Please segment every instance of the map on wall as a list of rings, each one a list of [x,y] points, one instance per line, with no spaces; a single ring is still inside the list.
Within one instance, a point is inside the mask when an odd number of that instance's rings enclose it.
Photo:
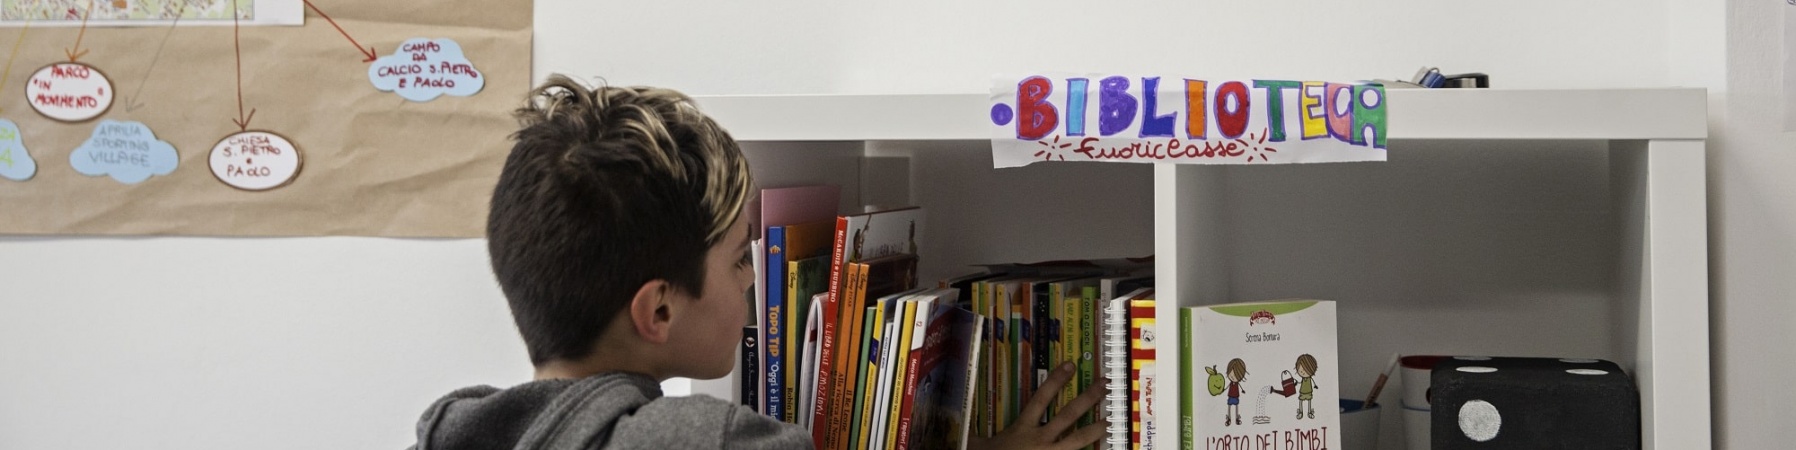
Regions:
[[[9,0],[0,0],[0,24],[21,25],[28,22],[35,26],[44,25],[55,26],[60,25],[79,26],[84,22],[92,26],[168,25],[182,23],[192,24],[231,25],[233,16],[244,25],[299,25],[303,23],[303,0]]]

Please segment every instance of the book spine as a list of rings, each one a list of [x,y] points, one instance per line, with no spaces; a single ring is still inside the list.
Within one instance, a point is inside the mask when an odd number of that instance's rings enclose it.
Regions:
[[[981,438],[990,436],[990,419],[991,415],[989,353],[990,333],[991,329],[990,318],[984,299],[979,296],[981,283],[976,282],[967,287],[971,293],[972,310],[976,313],[976,319],[981,321],[979,340],[975,357],[976,377],[970,378],[975,385],[972,434]]]
[[[904,301],[894,300],[882,305],[882,326],[879,383],[875,390],[878,394],[879,403],[875,407],[875,425],[873,429],[876,434],[872,448],[881,449],[890,447],[888,440],[891,434],[889,424],[891,420],[894,385],[893,379],[896,369],[894,362],[900,346],[896,344],[903,319],[902,314]]]
[[[903,420],[902,415],[906,393],[903,389],[909,373],[916,368],[910,365],[913,350],[909,343],[915,330],[911,324],[917,314],[922,314],[919,301],[908,301],[903,303],[902,321],[897,322],[893,325],[899,327],[898,338],[893,344],[897,350],[894,360],[895,370],[893,380],[893,390],[888,412],[888,418],[885,449],[898,449],[903,436],[900,431]]]
[[[1078,348],[1075,352],[1079,374],[1078,389],[1074,395],[1082,393],[1086,390],[1099,388],[1094,385],[1096,376],[1095,354],[1099,351],[1095,340],[1097,335],[1096,328],[1096,287],[1087,286],[1080,289],[1076,314],[1078,315],[1079,335],[1076,341]],[[1096,414],[1092,411],[1086,411],[1079,422],[1080,427],[1091,425],[1095,420]]]
[[[841,315],[837,340],[837,360],[832,375],[832,395],[836,403],[830,415],[831,434],[836,436],[832,449],[847,450],[851,448],[852,437],[848,435],[849,431],[854,387],[849,384],[857,370],[857,360],[860,322],[857,292],[864,284],[861,280],[865,266],[846,262],[843,277],[843,285],[837,300]]]
[[[998,421],[993,433],[998,433],[1012,424],[1017,414],[1015,397],[1018,391],[1015,378],[1017,348],[1015,342],[1017,323],[1013,315],[1009,297],[1009,285],[995,285],[993,293],[994,297],[994,319],[1000,329],[994,335],[996,342],[993,349],[997,352],[994,359],[994,368],[999,376],[995,381],[997,385],[997,395],[995,407]]]
[[[920,377],[921,363],[927,355],[923,349],[927,334],[927,319],[931,314],[929,301],[917,302],[913,322],[913,326],[904,384],[901,408],[899,412],[900,423],[896,434],[897,440],[896,450],[908,450],[911,437],[912,414],[915,401],[917,381]]]
[[[972,424],[978,404],[982,403],[977,395],[980,386],[978,382],[982,368],[978,362],[981,355],[981,346],[983,339],[984,319],[974,314],[973,318],[973,331],[967,335],[971,337],[972,341],[965,343],[968,358],[964,376],[967,385],[961,397],[963,402],[959,410],[967,413],[962,416],[962,423],[958,424],[960,434],[957,441],[959,445],[958,450],[963,450],[967,447],[974,428]]]
[[[871,412],[876,398],[869,382],[876,381],[876,374],[873,370],[876,359],[867,357],[873,355],[872,350],[878,346],[878,340],[871,331],[876,329],[877,307],[868,307],[863,315],[862,337],[860,343],[862,357],[856,361],[856,366],[861,368],[856,375],[855,380],[854,404],[850,433],[854,440],[852,448],[867,448],[868,431],[871,426]]]
[[[1192,343],[1192,308],[1179,308],[1178,326],[1179,330],[1178,343],[1178,350],[1182,362],[1179,367],[1180,405],[1180,429],[1181,449],[1186,450],[1194,450],[1196,444],[1194,424],[1194,398],[1202,388],[1193,383],[1194,375],[1191,364],[1194,358]]]
[[[823,328],[820,337],[820,346],[818,370],[816,375],[818,382],[816,394],[820,398],[815,401],[815,411],[813,411],[813,439],[816,448],[821,449],[833,448],[833,437],[829,435],[828,420],[834,398],[831,394],[833,387],[830,377],[834,368],[836,330],[839,319],[839,288],[847,225],[847,217],[838,217],[834,234],[828,289],[823,312]]]
[[[1155,351],[1154,340],[1144,339],[1143,332],[1151,332],[1155,323],[1154,300],[1131,300],[1130,305],[1132,378],[1136,381],[1131,385],[1131,396],[1134,400],[1134,414],[1132,428],[1135,432],[1135,442],[1138,449],[1153,449],[1156,432],[1154,425],[1155,410],[1152,397],[1144,395],[1144,392],[1152,392],[1156,389]]]
[[[758,412],[763,412],[759,398],[759,379],[758,356],[760,350],[756,344],[759,339],[758,327],[752,326],[745,326],[742,330],[743,334],[739,351],[741,365],[740,388],[740,403]]]
[[[1026,310],[1026,295],[1014,296],[1011,308],[1011,319],[1014,326],[1012,332],[1012,346],[1014,350],[1010,363],[1013,394],[1010,400],[1010,407],[1013,414],[1012,423],[1030,418],[1021,417],[1022,406],[1031,398],[1030,381],[1033,377],[1032,370],[1032,361],[1029,351],[1031,345],[1027,337],[1032,335],[1031,324],[1025,319],[1024,310]]]
[[[1052,342],[1060,331],[1060,324],[1052,322],[1053,312],[1049,286],[1044,283],[1035,283],[1029,291],[1031,301],[1027,319],[1033,326],[1035,334],[1032,339],[1032,354],[1030,362],[1034,374],[1028,381],[1032,393],[1039,390],[1050,370],[1053,348]],[[1050,417],[1057,409],[1051,401],[1048,411]],[[1059,395],[1057,393],[1043,395]]]
[[[783,275],[785,238],[784,227],[775,226],[766,228],[767,234],[764,241],[764,248],[766,260],[764,276],[762,280],[766,303],[764,310],[766,315],[763,319],[761,349],[765,363],[763,370],[766,391],[762,394],[767,406],[765,414],[780,420],[786,418],[785,387],[785,374],[784,341],[785,327],[783,323],[784,315]]]
[[[799,298],[800,265],[796,259],[789,258],[784,265],[786,282],[782,293],[785,297],[784,307],[786,311],[786,345],[783,351],[790,367],[786,371],[785,387],[786,423],[799,424],[798,414],[808,414],[809,409],[800,407],[798,396],[806,376],[802,362],[806,337],[799,333],[804,333],[805,317],[809,309],[804,299]],[[786,254],[792,255],[788,248]]]
[[[1103,353],[1107,393],[1104,408],[1107,438],[1102,442],[1104,447],[1111,450],[1122,450],[1130,447],[1130,373],[1128,323],[1125,299],[1107,299],[1103,314],[1104,332]]]
[[[1061,345],[1060,361],[1073,363],[1076,371],[1081,351],[1080,342],[1081,335],[1078,292],[1069,292],[1074,288],[1055,286],[1053,294],[1059,299],[1055,302],[1063,309],[1060,315],[1061,329],[1060,337]],[[1090,378],[1079,372],[1072,380],[1062,387],[1058,407],[1063,408],[1075,397],[1082,387],[1085,379]],[[1052,366],[1059,366],[1058,362]]]

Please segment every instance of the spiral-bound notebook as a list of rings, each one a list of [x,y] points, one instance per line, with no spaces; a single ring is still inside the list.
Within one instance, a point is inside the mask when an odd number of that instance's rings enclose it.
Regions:
[[[1151,294],[1152,288],[1143,288],[1113,299],[1107,299],[1103,313],[1103,368],[1108,390],[1104,406],[1104,420],[1106,424],[1106,436],[1102,448],[1121,450],[1131,449],[1131,391],[1130,330],[1128,308],[1130,299]]]

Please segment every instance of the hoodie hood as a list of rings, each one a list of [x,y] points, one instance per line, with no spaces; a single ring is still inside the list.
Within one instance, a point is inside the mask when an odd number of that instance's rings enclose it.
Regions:
[[[563,379],[534,381],[503,390],[488,386],[477,386],[454,391],[433,404],[418,423],[418,450],[468,450],[483,449],[549,450],[600,448],[609,441],[619,420],[662,396],[659,384],[649,377],[635,374],[612,373],[575,380]]]
[[[607,449],[812,449],[811,433],[802,427],[786,424],[743,406],[706,396],[664,397],[658,381],[646,376],[627,373],[609,373],[576,380],[563,379],[534,381],[503,390],[484,385],[458,390],[435,402],[424,414],[418,425],[416,450],[566,450]]]

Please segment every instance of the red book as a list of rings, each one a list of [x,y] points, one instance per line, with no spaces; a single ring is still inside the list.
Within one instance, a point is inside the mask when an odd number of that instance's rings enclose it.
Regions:
[[[911,342],[905,344],[911,348],[907,356],[905,379],[900,392],[902,396],[899,412],[899,421],[896,450],[908,450],[912,434],[911,430],[912,414],[922,362],[927,358],[926,353],[935,350],[935,346],[925,345],[927,341],[929,320],[934,306],[932,301],[926,300],[917,303],[913,323],[909,325],[913,327]]]
[[[835,350],[836,332],[840,312],[839,301],[844,252],[846,245],[847,217],[838,217],[836,224],[834,242],[831,260],[828,291],[822,313],[823,325],[820,339],[821,343],[818,356],[817,383],[816,396],[812,424],[814,446],[819,449],[835,448],[827,443],[833,443],[838,436],[834,436],[829,433],[829,417],[836,399],[832,391],[835,386],[831,378],[837,354]]]

